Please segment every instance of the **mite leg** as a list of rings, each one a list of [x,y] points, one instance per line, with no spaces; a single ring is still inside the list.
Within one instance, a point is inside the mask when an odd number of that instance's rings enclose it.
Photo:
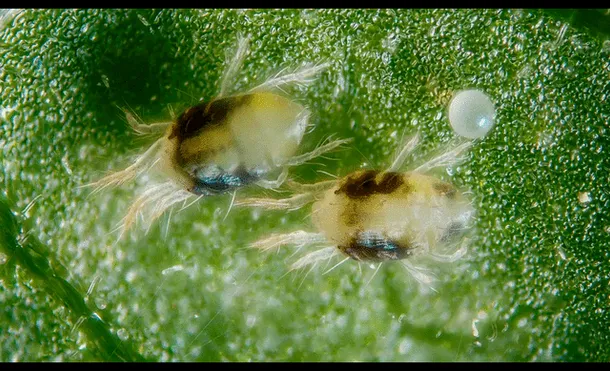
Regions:
[[[220,91],[216,99],[226,96],[229,92],[232,83],[237,73],[243,64],[244,59],[249,49],[249,38],[238,34],[237,39],[237,49],[233,57],[229,60],[227,68],[224,70],[222,79],[221,80],[221,86]]]
[[[247,198],[235,201],[234,205],[242,207],[244,206],[249,207],[260,207],[273,210],[297,210],[315,199],[315,193],[305,193],[303,194],[298,194],[289,198],[282,199],[262,198]]]
[[[327,190],[337,183],[335,180],[324,181],[312,184],[301,184],[288,179],[287,183],[288,187],[299,193],[289,198],[282,199],[262,198],[248,198],[237,200],[234,204],[235,206],[256,207],[260,207],[273,210],[296,210],[313,201],[318,194]]]
[[[401,260],[401,262],[405,268],[418,282],[426,287],[430,287],[430,286],[434,281],[433,277],[426,273],[424,273],[423,269],[417,267],[407,260]]]
[[[433,259],[438,261],[441,262],[445,262],[449,263],[454,262],[460,259],[467,253],[467,249],[466,247],[462,247],[454,253],[449,255],[434,253],[430,253],[430,255]]]
[[[139,172],[144,171],[150,164],[154,160],[158,158],[158,150],[163,138],[160,138],[153,144],[149,148],[144,154],[140,155],[132,165],[123,170],[112,173],[95,182],[91,183],[87,185],[95,188],[94,193],[95,193],[110,186],[117,186],[122,184],[135,178]]]
[[[314,233],[303,231],[302,230],[286,234],[274,234],[264,239],[255,242],[249,245],[249,247],[258,249],[264,251],[268,251],[274,249],[278,249],[283,246],[288,245],[293,245],[299,248],[311,244],[323,242],[325,239],[323,235],[319,233]]]
[[[142,193],[132,204],[129,209],[120,226],[121,231],[121,235],[131,227],[135,221],[137,216],[150,204],[162,200],[166,197],[171,196],[178,188],[171,182],[166,182],[164,183],[155,185]]]
[[[351,138],[345,139],[335,140],[317,147],[313,151],[293,157],[283,164],[289,166],[294,166],[299,165],[334,149],[344,144],[351,142],[352,140]]]
[[[318,193],[323,192],[329,189],[335,185],[337,181],[333,180],[322,181],[317,183],[311,184],[303,184],[296,182],[292,180],[286,180],[286,186],[292,190],[299,193]]]
[[[141,135],[154,134],[160,134],[164,132],[172,123],[171,121],[167,122],[163,122],[147,124],[139,122],[137,118],[131,113],[125,110],[126,118],[129,125],[136,133]]]
[[[459,157],[460,154],[472,146],[472,141],[468,141],[460,144],[454,147],[454,148],[442,153],[426,162],[412,171],[424,173],[434,168],[441,167],[445,167],[453,165],[462,161],[464,159]]]
[[[333,270],[335,269],[344,263],[348,260],[350,259],[350,257],[346,257],[338,263],[336,264],[332,267],[324,272],[323,275],[325,275],[329,273]],[[334,256],[333,254],[331,257]]]
[[[281,86],[295,83],[298,84],[307,84],[311,82],[313,77],[330,66],[327,62],[320,64],[309,64],[291,73],[285,73],[285,69],[281,71],[275,76],[269,79],[263,83],[251,89],[249,92],[264,91],[273,88],[280,88]]]
[[[468,249],[467,247],[469,239],[465,238],[462,242],[455,245],[459,245],[459,248],[452,253],[448,254],[444,254],[435,252],[429,252],[429,256],[436,261],[449,263],[454,262],[460,259],[467,254]]]
[[[305,255],[299,259],[291,265],[290,270],[294,270],[299,269],[305,267],[309,265],[315,265],[321,261],[330,259],[337,255],[341,254],[337,248],[333,246],[329,246],[312,252]]]
[[[166,195],[158,201],[153,210],[151,214],[151,222],[155,220],[163,214],[164,212],[175,204],[185,201],[194,196],[193,194],[182,189],[174,188],[174,192]]]
[[[406,158],[416,147],[419,141],[419,133],[416,133],[413,137],[409,139],[397,155],[391,166],[385,171],[390,172],[396,172],[400,170],[404,163]]]
[[[284,182],[286,179],[288,175],[288,168],[284,167],[281,172],[277,179],[274,180],[270,180],[260,179],[254,183],[263,188],[270,189],[276,189],[280,187]]]

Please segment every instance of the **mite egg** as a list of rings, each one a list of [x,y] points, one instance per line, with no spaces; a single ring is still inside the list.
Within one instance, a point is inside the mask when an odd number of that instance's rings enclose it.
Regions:
[[[494,105],[489,97],[483,91],[472,89],[459,91],[450,102],[448,114],[450,124],[456,133],[464,137],[472,139],[481,138],[485,136],[491,129],[494,125],[495,115],[495,110]]]

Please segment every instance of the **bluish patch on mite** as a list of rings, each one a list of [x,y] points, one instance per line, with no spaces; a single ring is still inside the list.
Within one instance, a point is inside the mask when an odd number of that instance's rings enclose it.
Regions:
[[[395,250],[399,248],[396,244],[384,238],[380,234],[364,232],[359,234],[358,238],[356,239],[356,243],[366,248],[375,249],[381,249],[389,251]]]
[[[361,261],[371,261],[376,262],[394,260],[401,260],[411,255],[412,251],[408,246],[403,246],[396,243],[375,232],[361,232],[346,246],[338,246],[342,251],[353,259]]]
[[[213,175],[209,174],[211,172],[198,171],[195,175],[195,185],[192,190],[192,192],[198,195],[206,195],[224,193],[229,192],[235,189],[251,183],[258,179],[258,177],[251,174],[244,169],[238,169],[233,173],[220,171]]]

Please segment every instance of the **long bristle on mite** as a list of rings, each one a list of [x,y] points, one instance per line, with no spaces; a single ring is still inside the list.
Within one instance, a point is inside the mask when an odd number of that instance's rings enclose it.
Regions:
[[[89,187],[93,188],[92,194],[100,192],[100,191],[109,187],[116,187],[134,179],[141,173],[145,171],[154,165],[158,159],[158,150],[161,144],[161,140],[158,140],[150,146],[142,155],[138,156],[135,162],[128,167],[120,171],[112,172],[104,177],[94,182],[87,184],[81,187]]]
[[[308,245],[326,241],[323,235],[319,233],[314,233],[303,231],[296,231],[288,234],[274,234],[264,239],[255,242],[249,245],[249,247],[265,251],[274,250],[286,245],[293,245],[299,248]]]
[[[234,206],[239,207],[260,207],[271,210],[295,210],[304,206],[313,200],[313,194],[310,193],[298,194],[286,199],[260,198],[245,198],[234,201]]]
[[[286,69],[279,71],[275,76],[270,78],[263,83],[249,90],[248,92],[254,92],[264,90],[268,90],[289,84],[310,84],[315,76],[329,67],[330,63],[319,63],[317,64],[307,64],[291,73],[285,74]]]
[[[335,256],[340,255],[340,252],[333,246],[316,250],[305,255],[300,258],[289,266],[291,271],[300,269],[307,266],[316,264],[321,261],[330,259]]]
[[[141,215],[147,207],[152,204],[153,207],[146,219],[149,225],[160,216],[163,212],[176,203],[184,201],[189,198],[191,194],[179,188],[172,182],[172,181],[168,181],[152,187],[143,192],[132,204],[128,210],[120,225],[121,229],[123,233],[129,230],[135,222],[138,215]]]

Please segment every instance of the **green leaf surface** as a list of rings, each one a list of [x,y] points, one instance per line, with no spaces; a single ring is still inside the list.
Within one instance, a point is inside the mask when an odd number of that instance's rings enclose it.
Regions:
[[[610,47],[607,34],[589,33],[541,11],[477,9],[355,10],[69,10],[53,9],[3,13],[0,17],[0,299],[0,361],[414,361],[610,361],[610,193],[610,104]],[[183,211],[164,216],[147,231],[139,226],[117,243],[116,226],[137,194],[151,184],[145,179],[93,196],[82,185],[98,179],[108,170],[125,167],[151,140],[131,132],[119,107],[130,108],[147,122],[171,119],[173,113],[216,94],[226,59],[239,33],[251,36],[251,50],[237,81],[236,89],[251,87],[284,67],[295,68],[307,62],[330,62],[330,68],[308,86],[293,89],[290,94],[311,107],[315,129],[305,137],[303,148],[310,149],[329,135],[355,138],[351,147],[293,170],[292,175],[308,182],[329,178],[322,171],[341,176],[361,167],[383,167],[405,135],[420,130],[423,153],[453,138],[445,110],[454,91],[472,86],[488,92],[497,107],[497,126],[473,147],[464,163],[443,176],[470,190],[478,215],[468,256],[458,262],[432,267],[438,275],[437,292],[423,291],[399,264],[384,264],[371,281],[375,268],[349,261],[324,274],[325,269],[287,273],[293,250],[264,254],[244,248],[249,243],[270,233],[312,228],[307,209],[287,213],[233,208],[225,219],[231,195],[203,199]]]

